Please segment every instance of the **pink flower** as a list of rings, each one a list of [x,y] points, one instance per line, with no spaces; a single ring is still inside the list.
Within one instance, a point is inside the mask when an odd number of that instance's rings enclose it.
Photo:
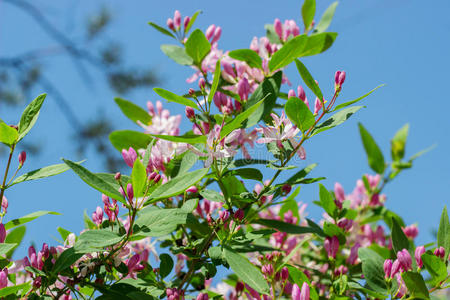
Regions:
[[[404,273],[405,272],[409,270],[412,270],[412,260],[410,255],[407,249],[403,249],[403,250],[397,252],[397,258]]]
[[[302,286],[301,291],[297,284],[294,284],[292,291],[291,298],[293,300],[309,300],[310,298],[310,290],[309,286],[305,281]]]
[[[124,149],[122,149],[122,156],[125,162],[129,167],[133,167],[134,163],[137,158],[137,154],[135,150],[131,147],[128,150]]]
[[[5,227],[3,223],[0,223],[0,243],[4,243],[5,239],[6,239],[6,235],[7,235]]]
[[[0,289],[7,287],[8,283],[8,270],[9,269],[5,268],[1,271],[0,272]]]
[[[331,237],[327,237],[324,242],[324,247],[329,257],[336,258],[337,253],[339,248],[339,241],[337,237],[335,236]]]
[[[416,238],[419,232],[417,226],[415,225],[411,225],[404,228],[403,227],[403,231],[408,238],[412,239]]]
[[[214,160],[225,158],[232,157],[237,153],[234,146],[230,146],[229,144],[236,139],[240,132],[239,130],[235,130],[227,136],[223,138],[220,137],[220,133],[222,128],[221,126],[215,125],[214,129],[208,134],[207,138],[206,153],[188,144],[188,148],[192,150],[192,152],[199,156],[206,157],[208,158],[205,162],[205,167],[210,167]]]
[[[102,223],[103,219],[103,211],[101,207],[99,205],[96,209],[96,210],[92,215],[92,219],[94,223],[98,226]]]
[[[418,267],[421,268],[423,267],[423,262],[421,257],[425,252],[425,248],[424,246],[420,246],[415,249],[415,259]]]

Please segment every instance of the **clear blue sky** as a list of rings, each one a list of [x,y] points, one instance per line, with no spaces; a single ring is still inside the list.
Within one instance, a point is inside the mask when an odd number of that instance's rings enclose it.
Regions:
[[[322,86],[332,86],[334,72],[339,69],[347,71],[347,77],[340,101],[353,99],[382,83],[387,85],[365,100],[366,107],[341,127],[317,136],[306,144],[307,163],[320,162],[312,175],[328,177],[324,184],[330,188],[339,180],[347,192],[351,192],[357,179],[364,173],[369,171],[357,129],[357,122],[361,121],[373,135],[388,157],[389,141],[397,129],[409,121],[411,128],[407,149],[408,156],[437,142],[437,148],[416,161],[412,170],[407,171],[385,190],[388,198],[387,206],[402,215],[408,224],[418,222],[420,230],[419,243],[431,241],[430,231],[437,226],[440,213],[444,205],[450,203],[447,189],[450,183],[450,149],[448,112],[450,108],[447,89],[448,81],[450,36],[449,1],[435,0],[432,5],[422,1],[388,0],[354,1],[347,0],[340,3],[330,30],[340,33],[334,46],[324,54],[303,60]],[[126,46],[126,62],[153,66],[162,80],[161,87],[180,93],[186,92],[189,86],[184,79],[192,73],[189,68],[176,65],[159,50],[159,44],[172,42],[148,26],[148,20],[165,25],[166,18],[173,15],[174,9],[179,9],[183,16],[201,9],[203,13],[195,25],[204,30],[212,22],[223,27],[220,47],[227,50],[247,48],[253,36],[264,36],[264,24],[273,22],[275,18],[300,20],[300,1],[135,1],[131,2],[105,1],[66,1],[60,2],[39,0],[34,2],[60,28],[76,40],[81,34],[82,24],[87,14],[106,3],[112,10],[116,20],[105,36],[120,39]],[[59,236],[55,227],[61,226],[77,233],[83,228],[82,212],[86,209],[89,215],[101,201],[101,195],[86,185],[70,171],[62,175],[41,181],[25,183],[6,192],[10,204],[7,220],[38,210],[51,210],[59,212],[64,216],[46,216],[29,224],[25,244],[35,241],[39,248],[43,241],[52,243],[52,237]],[[110,92],[103,81],[96,82],[96,89],[87,88],[73,70],[70,59],[57,58],[44,64],[51,79],[69,99],[75,112],[84,118],[92,119],[101,114],[111,116],[119,129],[138,129],[120,113],[113,101],[114,93]],[[37,157],[29,156],[24,169],[29,170],[59,162],[61,157],[76,159],[71,125],[62,117],[50,93],[39,120],[28,138],[45,146],[45,152]],[[24,13],[0,0],[0,57],[11,56],[40,46],[53,45],[53,41]],[[159,100],[151,90],[141,90],[125,97],[143,106],[147,100]],[[302,189],[298,200],[309,203],[318,198],[318,185],[309,185]],[[7,122],[17,122],[21,112],[0,107],[0,116]],[[86,166],[93,171],[103,171],[94,152],[88,152]],[[292,66],[288,71],[288,76],[295,86],[302,81]],[[332,1],[319,1],[317,9],[319,16]],[[308,209],[316,220],[319,216],[319,210],[310,205]],[[178,105],[167,105],[173,113],[184,113]],[[4,169],[5,157],[0,162],[0,170]],[[46,91],[36,90],[35,95]],[[23,247],[19,254],[26,253]],[[265,172],[268,179],[271,173]]]

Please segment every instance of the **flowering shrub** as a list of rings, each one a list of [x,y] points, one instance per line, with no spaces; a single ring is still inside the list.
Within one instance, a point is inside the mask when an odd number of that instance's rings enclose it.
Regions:
[[[384,299],[388,298],[429,299],[431,294],[445,298],[445,291],[449,286],[450,223],[446,209],[442,213],[436,242],[418,246],[413,242],[419,232],[416,226],[405,224],[401,217],[384,206],[387,198],[383,191],[385,186],[404,170],[410,168],[417,155],[404,160],[408,126],[401,128],[391,141],[391,162],[387,162],[370,133],[359,123],[359,130],[372,173],[363,175],[351,193],[346,193],[339,183],[327,188],[319,182],[325,178],[307,177],[317,164],[304,166],[308,140],[345,122],[363,106],[353,106],[374,91],[351,101],[337,103],[340,93],[347,81],[345,71],[337,71],[332,79],[334,92],[328,96],[321,91],[327,84],[318,85],[300,58],[325,52],[333,43],[338,34],[326,31],[332,19],[337,3],[332,4],[315,26],[315,0],[306,0],[302,7],[302,26],[292,19],[266,26],[268,36],[252,39],[249,49],[222,51],[219,46],[222,29],[212,24],[205,32],[191,29],[199,13],[183,18],[178,10],[165,28],[150,22],[151,26],[174,40],[180,45],[162,45],[161,50],[178,64],[191,66],[194,74],[186,80],[193,86],[182,96],[160,88],[153,89],[160,97],[184,106],[186,117],[192,124],[192,130],[180,132],[181,116],[172,116],[160,101],[149,102],[146,110],[118,97],[116,101],[124,115],[143,128],[143,132],[124,130],[111,133],[110,141],[121,154],[132,175],[93,173],[78,163],[65,159],[63,164],[46,167],[17,176],[25,165],[26,152],[19,153],[17,167],[13,175],[15,149],[37,120],[46,95],[40,95],[27,106],[17,126],[0,122],[0,139],[10,150],[0,191],[1,206],[0,243],[0,298],[51,299],[156,299],[215,298],[238,299]],[[85,215],[86,229],[78,235],[59,227],[63,244],[51,246],[44,244],[40,250],[30,247],[25,258],[13,261],[12,254],[23,236],[24,224],[51,212],[41,211],[7,222],[7,190],[16,184],[59,174],[70,169],[99,193],[99,205],[90,217]],[[319,201],[312,202],[323,209],[323,219],[316,223],[307,217],[307,202],[297,202],[301,184],[319,184]],[[298,85],[299,78],[287,78],[282,70],[294,62],[305,86]],[[274,174],[265,179],[260,169],[263,165]],[[298,88],[283,92],[292,81]],[[312,92],[308,101],[305,88]],[[221,279],[222,283],[212,282],[213,278]]]

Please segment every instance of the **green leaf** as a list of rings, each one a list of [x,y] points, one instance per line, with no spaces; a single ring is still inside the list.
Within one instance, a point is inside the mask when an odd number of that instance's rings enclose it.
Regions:
[[[229,123],[224,126],[220,133],[222,138],[226,136],[234,130],[240,128],[242,123],[248,119],[261,105],[266,100],[264,99],[263,99],[258,102],[247,109],[246,109],[238,115]]]
[[[267,294],[269,293],[269,289],[268,285],[266,281],[259,270],[245,257],[241,255],[233,250],[225,247],[223,250],[223,256],[234,272],[235,272],[239,279],[247,284],[258,292],[260,293]]]
[[[404,157],[405,151],[406,142],[409,130],[409,124],[405,124],[402,128],[398,130],[391,141],[391,156],[394,161],[399,161]]]
[[[82,180],[89,185],[95,189],[106,195],[123,203],[125,203],[123,196],[111,185],[104,180],[102,178],[76,163],[72,162],[73,161],[62,159]]]
[[[0,255],[4,256],[10,251],[18,246],[18,244],[16,243],[0,243]]]
[[[296,97],[291,97],[286,103],[284,107],[286,114],[289,118],[302,132],[306,132],[310,127],[314,125],[315,119],[313,114],[305,103],[300,99]]]
[[[199,10],[194,13],[185,29],[185,33],[189,32],[190,29],[193,25],[196,20],[197,16],[203,11]]]
[[[250,67],[262,69],[262,60],[260,56],[254,51],[250,49],[237,49],[239,50],[234,50],[229,52],[228,54],[231,58],[242,61],[246,62]]]
[[[185,201],[180,209],[180,211],[187,213],[191,213],[196,209],[198,205],[199,199],[195,198],[196,199],[192,199]]]
[[[287,180],[286,183],[293,184],[302,179],[306,177],[306,176],[319,164],[315,163],[307,166],[301,170],[296,173]]]
[[[299,57],[303,57],[315,55],[319,54],[325,51],[331,47],[335,40],[337,36],[337,33],[333,32],[324,32],[326,33],[322,33],[314,34],[308,37],[307,43],[300,55]]]
[[[57,230],[60,234],[62,241],[66,241],[67,238],[72,232],[61,227],[57,227]]]
[[[45,215],[51,214],[52,215],[61,215],[60,213],[49,211],[37,211],[35,212],[34,212],[24,216],[10,221],[5,224],[5,229],[7,230],[15,227],[29,222],[35,220],[35,219]]]
[[[307,36],[303,34],[295,37],[284,44],[281,49],[280,49],[273,54],[269,62],[269,70],[272,72],[276,70],[280,69],[288,65],[294,61],[298,57],[300,57],[306,45],[308,40]]]
[[[383,258],[374,251],[367,248],[362,248],[362,247],[358,249],[358,256],[362,263],[362,270],[365,279],[368,285],[375,291],[384,294],[387,292],[387,288],[384,276],[385,276],[383,266],[384,262]]]
[[[248,117],[248,121],[246,123],[246,129],[256,124],[261,120],[265,120],[267,122],[275,106],[277,98],[279,93],[282,80],[282,72],[280,71],[271,76],[266,78],[256,89],[249,98],[244,108],[244,112],[250,108],[262,99],[264,99],[263,104],[253,113]]]
[[[25,109],[22,114],[20,121],[18,125],[18,131],[19,135],[18,140],[19,141],[29,132],[36,122],[38,118],[40,110],[44,101],[46,97],[46,94],[41,94],[30,103]]]
[[[374,171],[378,174],[383,174],[385,167],[385,163],[383,155],[380,149],[373,138],[370,134],[364,127],[361,123],[358,123],[361,137],[368,159],[369,165],[373,171]]]
[[[241,169],[236,169],[231,171],[231,174],[239,176],[245,179],[250,179],[260,181],[264,180],[263,179],[263,175],[260,170],[252,168],[239,168]]]
[[[330,25],[334,15],[336,8],[338,4],[338,1],[335,1],[328,7],[322,16],[319,22],[315,27],[315,32],[319,33],[322,32],[326,31],[327,29]]]
[[[435,255],[427,253],[424,253],[421,257],[424,265],[431,277],[432,284],[433,286],[437,286],[439,284],[446,278],[447,274],[447,269],[445,264],[440,258]]]
[[[154,190],[150,197],[153,201],[159,199],[163,199],[172,197],[183,193],[186,189],[200,181],[207,173],[210,168],[204,168],[195,171],[189,172],[184,175],[180,177],[177,177],[158,187]]]
[[[109,136],[110,141],[113,146],[120,152],[124,149],[128,150],[131,147],[136,150],[141,149],[145,149],[149,143],[153,140],[151,136],[147,134],[141,132],[130,130],[120,130],[116,131],[113,131]]]
[[[63,251],[58,257],[53,267],[52,272],[53,274],[57,274],[64,270],[68,268],[84,255],[81,253],[76,252],[75,248],[71,247]]]
[[[204,34],[200,29],[195,29],[189,37],[185,44],[186,53],[194,60],[195,64],[199,65],[202,61],[205,56],[210,52],[211,46],[210,42],[206,38]]]
[[[219,193],[213,190],[202,190],[204,191],[200,191],[200,195],[209,201],[220,202],[224,203],[224,197]]]
[[[411,298],[414,299],[430,299],[428,290],[424,280],[421,274],[414,272],[409,271],[407,272],[402,273],[402,279],[403,279],[408,290]]]
[[[193,60],[185,51],[185,49],[179,46],[175,45],[164,44],[160,46],[161,51],[167,56],[177,63],[181,65],[189,65],[189,66],[193,64]]]
[[[314,0],[305,0],[302,7],[302,16],[305,29],[306,30],[308,30],[311,26],[311,24],[313,20],[315,15],[316,5],[316,1]]]
[[[31,283],[29,282],[27,282],[25,283],[12,286],[5,287],[1,289],[0,290],[0,297],[5,297],[9,295],[16,294],[17,294],[17,292],[21,291],[23,292],[18,295],[27,293],[31,287]],[[12,298],[15,299],[19,299],[17,298]]]
[[[148,24],[161,33],[176,39],[176,37],[168,30],[152,22],[148,22]]]
[[[160,263],[159,273],[162,278],[164,278],[168,275],[169,275],[173,268],[174,264],[173,260],[170,255],[164,253],[159,256],[161,262]]]
[[[385,85],[383,84],[382,84],[378,86],[362,96],[350,101],[338,105],[330,112],[333,112],[346,107],[350,105],[358,102],[368,96],[376,90],[381,87]]]
[[[215,70],[213,80],[209,94],[207,99],[208,103],[211,103],[213,99],[213,97],[217,90],[219,83],[221,75],[221,66],[220,59],[216,61]]]
[[[114,100],[121,110],[125,116],[129,118],[131,120],[136,123],[140,122],[145,125],[150,125],[152,120],[152,118],[147,111],[130,101],[117,97]]]
[[[450,224],[449,217],[447,212],[447,208],[445,205],[441,215],[440,221],[437,238],[437,243],[438,247],[443,247],[446,251],[446,255],[448,255],[450,251]]]
[[[143,165],[139,159],[136,159],[133,166],[131,175],[132,181],[133,190],[135,197],[140,197],[144,195],[144,190],[146,183],[147,176],[146,173],[146,169]]]
[[[177,103],[194,108],[194,109],[198,109],[198,107],[196,103],[191,100],[175,94],[169,91],[159,88],[154,88],[153,90],[160,96],[168,101]]]
[[[395,253],[404,249],[410,250],[410,244],[408,239],[404,233],[401,227],[398,223],[396,219],[397,218],[392,218],[391,237],[393,245],[393,250],[394,248]]]
[[[5,122],[0,121],[0,143],[6,144],[7,145],[11,145],[15,143],[16,143],[17,140],[19,135],[17,130],[16,129],[11,127],[4,123]]]
[[[298,71],[302,78],[305,83],[318,98],[322,101],[324,97],[318,85],[306,67],[300,60],[296,59],[295,60],[295,61]]]
[[[140,213],[138,218],[135,223],[141,230],[136,234],[152,237],[157,237],[166,235],[172,232],[176,229],[179,224],[185,224],[187,220],[188,213],[179,209],[145,209]]]
[[[12,248],[5,256],[6,258],[10,259],[14,253],[16,249],[21,243],[25,235],[26,231],[26,227],[24,226],[19,226],[9,231],[6,237],[5,242],[6,243],[13,243],[17,244],[17,246]]]
[[[265,225],[264,226],[276,229],[282,232],[285,232],[291,234],[303,234],[312,233],[319,234],[319,232],[316,228],[304,226],[300,226],[293,224],[284,222],[279,220],[269,219],[257,219],[253,221],[251,222],[255,224]]]
[[[342,110],[338,112],[333,115],[328,119],[315,127],[311,135],[312,136],[335,127],[343,123],[347,120],[355,113],[360,110],[364,106],[353,106]]]
[[[333,217],[336,213],[337,207],[331,194],[322,184],[319,184],[319,193],[321,206],[322,206],[329,216]]]
[[[123,236],[120,236],[113,232],[108,229],[95,229],[93,230],[89,230],[84,232],[79,236],[77,241],[74,246],[75,252],[80,253],[85,253],[97,251],[105,247],[117,244],[123,239]]]
[[[200,143],[200,144],[204,144],[206,141],[206,136],[202,135],[187,134],[182,136],[162,135],[151,134],[151,136],[161,139],[179,143],[183,143],[192,144],[192,145]]]
[[[40,179],[49,177],[60,174],[70,169],[66,164],[56,164],[49,166],[45,167],[31,171],[16,178],[13,181],[9,186],[9,187],[15,185],[15,184],[27,181]]]

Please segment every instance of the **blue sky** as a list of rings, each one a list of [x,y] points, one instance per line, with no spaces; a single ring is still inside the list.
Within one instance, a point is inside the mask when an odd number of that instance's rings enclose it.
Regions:
[[[303,60],[325,91],[331,94],[334,72],[339,69],[347,71],[347,78],[339,101],[354,99],[382,83],[387,84],[364,101],[365,108],[340,127],[317,136],[305,144],[308,159],[300,164],[320,163],[312,175],[328,177],[324,184],[330,189],[337,180],[342,183],[346,192],[351,192],[357,179],[369,171],[357,128],[357,122],[362,122],[375,138],[387,157],[389,157],[389,141],[397,129],[409,121],[411,127],[406,156],[410,156],[433,144],[438,144],[435,149],[416,161],[412,170],[407,171],[385,189],[388,207],[402,215],[408,224],[417,222],[420,228],[419,243],[431,242],[431,230],[436,229],[443,205],[450,204],[447,188],[450,181],[450,162],[447,155],[450,151],[448,111],[450,107],[447,88],[448,82],[450,34],[450,20],[447,16],[450,6],[449,1],[435,0],[431,6],[421,1],[356,1],[346,0],[339,4],[334,20],[329,30],[338,32],[339,36],[331,49],[321,55]],[[165,56],[159,49],[160,44],[173,42],[148,26],[148,20],[164,25],[167,18],[172,16],[174,9],[179,9],[183,15],[192,15],[198,8],[203,11],[195,26],[202,29],[213,23],[223,27],[222,37],[219,44],[222,49],[230,50],[248,47],[253,36],[264,36],[264,24],[273,22],[274,18],[300,20],[301,1],[251,1],[137,1],[130,2],[91,1],[81,4],[77,1],[56,2],[39,0],[34,2],[57,26],[76,41],[81,35],[81,22],[85,21],[86,14],[105,4],[111,8],[115,21],[104,37],[118,39],[126,45],[126,61],[132,64],[153,66],[162,80],[160,87],[182,94],[190,87],[184,80],[192,73],[189,68],[177,65]],[[101,201],[100,194],[86,185],[71,172],[56,177],[17,186],[7,192],[10,205],[7,220],[38,210],[51,210],[59,212],[64,216],[47,216],[32,222],[27,228],[26,243],[35,242],[40,246],[44,241],[52,243],[53,236],[59,236],[55,227],[60,226],[78,233],[83,227],[82,214],[85,208],[89,215]],[[93,119],[102,114],[111,116],[117,129],[139,129],[122,116],[113,101],[115,94],[108,90],[104,81],[95,82],[95,89],[85,86],[73,69],[71,61],[65,58],[57,58],[46,62],[47,74],[70,101],[75,112],[84,119]],[[50,94],[37,124],[28,138],[45,146],[45,152],[37,157],[29,156],[24,169],[29,170],[60,162],[61,157],[76,159],[72,129],[60,112]],[[0,57],[7,57],[41,46],[47,46],[55,44],[27,15],[7,3],[0,1]],[[125,97],[142,106],[149,100],[159,100],[154,92],[149,89],[136,91]],[[310,204],[318,198],[318,185],[303,186],[298,199]],[[21,112],[0,106],[0,116],[7,122],[17,122]],[[93,171],[102,171],[100,160],[93,152],[88,152],[86,166]],[[292,65],[286,74],[295,86],[302,81]],[[332,1],[318,1],[317,11],[319,16]],[[173,113],[184,114],[181,106],[165,104]],[[311,216],[318,220],[320,211],[309,205]],[[4,168],[4,157],[0,161],[0,170]],[[101,77],[93,71],[95,80]],[[266,178],[270,178],[270,172],[265,172]],[[36,90],[35,95],[46,91]]]

